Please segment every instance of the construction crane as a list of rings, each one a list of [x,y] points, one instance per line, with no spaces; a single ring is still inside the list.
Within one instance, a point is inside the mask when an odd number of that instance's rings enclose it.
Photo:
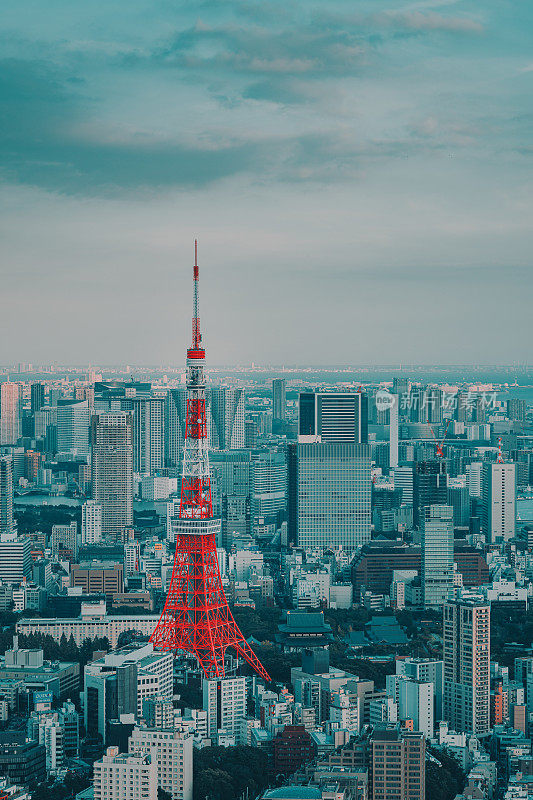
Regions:
[[[444,435],[441,441],[438,441],[434,431],[433,426],[429,424],[432,435],[435,442],[436,448],[436,453],[437,457],[442,458],[444,457],[443,449],[442,449],[446,438],[450,423],[451,423],[451,419],[448,419],[445,429]]]

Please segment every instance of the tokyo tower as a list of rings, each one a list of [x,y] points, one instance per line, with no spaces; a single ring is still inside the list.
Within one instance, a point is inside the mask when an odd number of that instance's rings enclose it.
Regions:
[[[236,655],[243,658],[266,680],[271,679],[236,624],[228,605],[222,585],[216,549],[216,536],[220,530],[220,519],[213,519],[208,452],[204,366],[205,355],[200,330],[199,305],[199,269],[197,261],[197,244],[195,240],[195,263],[193,269],[193,298],[192,345],[187,351],[187,411],[179,519],[176,528],[176,549],[170,586],[163,611],[150,639],[155,649],[175,652],[181,650],[195,655],[207,678],[225,676],[224,658],[227,647],[232,648]]]

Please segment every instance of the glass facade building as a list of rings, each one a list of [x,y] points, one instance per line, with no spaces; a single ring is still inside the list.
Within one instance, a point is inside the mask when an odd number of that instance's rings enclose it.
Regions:
[[[369,445],[359,444],[299,443],[289,446],[288,454],[289,538],[301,547],[308,549],[319,548],[341,549],[352,553],[371,539],[371,461]]]

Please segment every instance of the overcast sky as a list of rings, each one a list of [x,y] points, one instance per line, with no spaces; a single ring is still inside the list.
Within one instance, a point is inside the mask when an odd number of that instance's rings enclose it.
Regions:
[[[533,3],[523,0],[452,0],[409,2],[397,0],[252,0],[189,2],[182,0],[3,0],[1,11],[0,362],[181,364],[190,335],[191,270],[194,236],[199,238],[202,326],[210,363],[509,363],[531,359],[533,90]]]

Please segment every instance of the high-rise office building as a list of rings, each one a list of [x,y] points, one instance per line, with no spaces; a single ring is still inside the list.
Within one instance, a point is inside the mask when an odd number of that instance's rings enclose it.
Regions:
[[[44,406],[35,413],[35,438],[37,439],[46,437],[48,426],[57,426],[57,407]]]
[[[0,534],[12,532],[14,528],[13,505],[13,460],[11,455],[0,455]]]
[[[525,399],[512,398],[507,401],[507,418],[514,421],[525,422],[526,420],[526,413],[527,407]]]
[[[302,443],[343,443],[366,444],[368,440],[368,398],[364,393],[332,392],[300,392],[299,401],[298,441]]]
[[[86,457],[90,451],[90,410],[87,401],[80,401],[69,399],[59,399],[57,406],[57,446],[59,452],[69,452]]]
[[[212,489],[214,513],[221,518],[221,544],[228,549],[232,546],[234,537],[249,534],[251,529],[250,506],[251,453],[247,450],[234,450],[232,451],[215,451],[211,454],[210,459],[212,470]],[[176,524],[179,521],[175,516]]]
[[[453,509],[446,505],[433,505],[424,508],[424,515],[421,520],[422,551],[421,580],[425,607],[440,606],[449,599],[453,589],[454,571],[454,538]]]
[[[428,387],[426,391],[427,401],[427,412],[428,422],[435,424],[443,423],[443,393],[441,389],[434,387]]]
[[[476,735],[488,734],[490,726],[490,603],[464,599],[445,603],[443,611],[443,635],[444,685],[443,716],[449,723],[451,729]]]
[[[425,800],[425,739],[423,734],[400,729],[400,725],[390,724],[375,725],[371,740],[371,745],[373,800]]]
[[[87,500],[82,506],[81,537],[81,541],[82,545],[93,544],[102,540],[102,505],[94,500]]]
[[[399,398],[397,395],[393,395],[393,400],[389,410],[389,468],[394,469],[398,467],[399,459]]]
[[[31,543],[29,539],[24,537],[19,537],[12,533],[5,533],[0,536],[0,581],[9,584],[22,582],[29,579],[32,573]]]
[[[268,450],[254,453],[252,457],[251,472],[251,510],[253,516],[273,516],[285,510],[287,494],[287,462],[285,454]]]
[[[402,492],[401,497],[402,504],[409,505],[413,505],[413,480],[414,482],[413,467],[406,465],[396,467],[392,470],[395,490],[399,490]]]
[[[466,466],[467,484],[470,497],[480,498],[482,493],[482,482],[483,462],[472,462]]]
[[[454,527],[468,527],[470,519],[470,498],[468,486],[448,486],[448,503],[453,509]]]
[[[93,499],[102,506],[102,534],[117,539],[121,538],[124,528],[133,524],[133,464],[132,415],[125,412],[111,412],[109,413],[97,413],[92,420],[91,436],[92,446],[91,476]]]
[[[467,422],[469,418],[469,404],[468,393],[459,390],[455,396],[455,400],[453,408],[453,416],[456,421],[461,422]]]
[[[40,410],[44,405],[44,385],[41,383],[32,383],[30,390],[30,404],[31,412],[34,413]]]
[[[164,438],[163,429],[165,412],[164,414],[165,397],[139,395],[130,399],[133,412],[133,472],[153,475],[164,467]]]
[[[285,420],[286,416],[286,383],[285,379],[273,379],[272,384],[272,401],[273,419],[278,420]]]
[[[186,386],[168,390],[165,400],[164,443],[164,452],[165,466],[170,467],[177,467],[181,461],[185,438],[185,431],[187,400],[187,395]]]
[[[158,790],[158,782],[157,765],[154,757],[150,755],[130,753],[129,755],[119,754],[119,747],[109,747],[103,757],[94,763],[94,800],[157,800]]]
[[[14,383],[7,381],[0,384],[0,444],[12,445],[16,444],[22,433],[22,385],[18,383]]]
[[[487,543],[493,543],[507,541],[515,536],[516,514],[516,463],[499,463],[483,463],[482,486],[482,520],[483,530]]]
[[[130,753],[152,754],[157,765],[158,785],[171,796],[172,800],[192,800],[193,794],[193,735],[169,729],[147,728],[143,727],[134,729],[128,743]]]
[[[426,506],[435,505],[445,505],[447,501],[447,484],[446,463],[443,458],[429,461],[418,461],[414,463],[413,486],[413,522],[416,527],[420,526],[423,510]]]
[[[222,387],[223,388],[211,388],[207,393],[207,415],[209,444],[212,449],[225,450],[243,449],[245,444],[244,429],[244,418],[245,396],[243,389]]]
[[[244,744],[241,740],[242,732],[242,722],[246,716],[246,677],[229,677],[225,678],[203,679],[203,708],[207,713],[208,736],[215,741],[220,733],[235,737],[235,745]]]
[[[369,445],[363,444],[300,443],[288,445],[288,486],[289,538],[305,549],[320,548],[342,549],[347,552],[353,552],[371,539],[371,462]]]
[[[409,416],[409,403],[410,383],[408,379],[404,378],[394,378],[393,381],[392,393],[398,397],[398,408],[400,421],[405,422]]]

